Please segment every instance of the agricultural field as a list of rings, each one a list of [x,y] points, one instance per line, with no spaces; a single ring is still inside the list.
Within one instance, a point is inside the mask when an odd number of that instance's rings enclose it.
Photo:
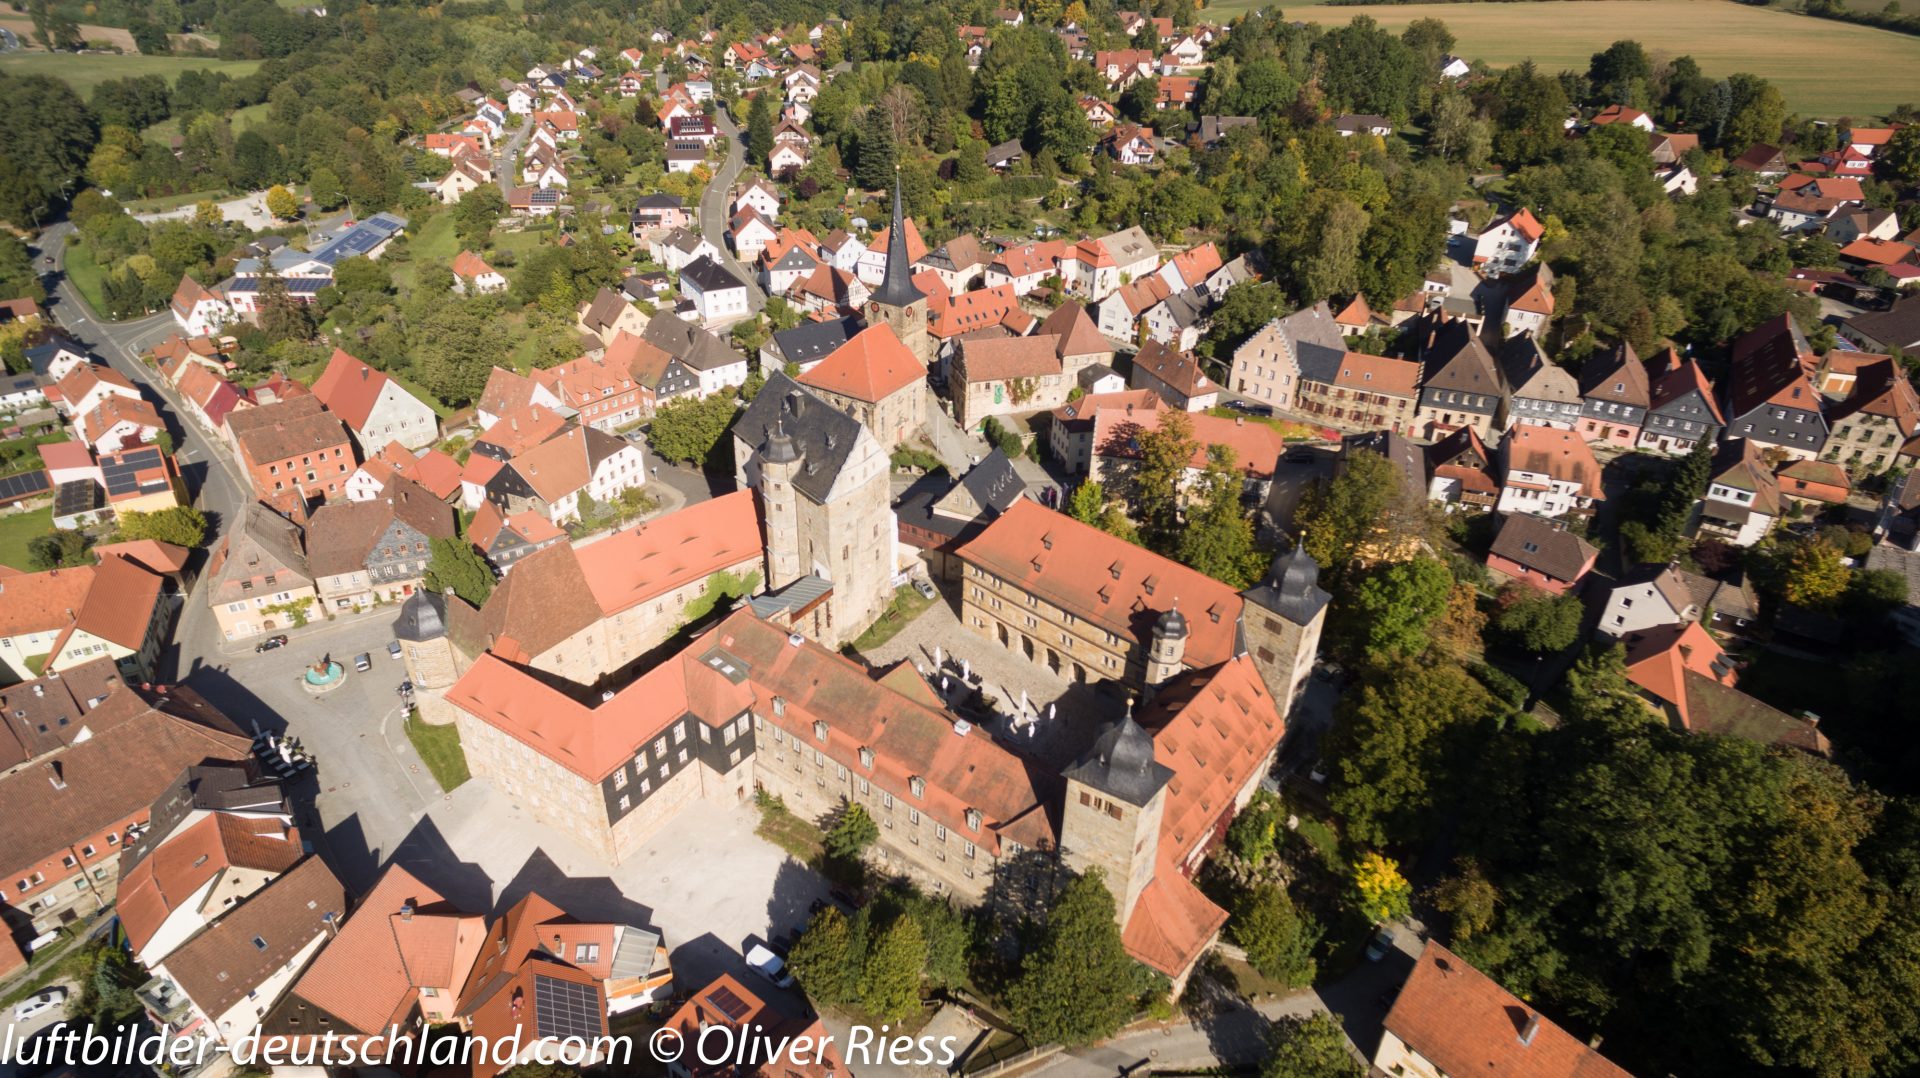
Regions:
[[[271,107],[268,103],[264,102],[236,109],[227,115],[233,132],[237,134],[265,120]],[[146,138],[164,140],[180,134],[179,117],[172,117],[143,129],[142,134]]]
[[[27,52],[23,51],[0,55],[0,69],[16,75],[41,74],[64,78],[82,98],[87,98],[97,84],[114,79],[159,74],[173,82],[184,70],[200,70],[224,72],[236,78],[251,74],[261,65],[257,60],[230,61],[204,58],[101,54],[71,55]]]
[[[81,23],[79,27],[82,40],[90,44],[97,43],[117,47],[129,54],[137,54],[139,50],[130,31],[126,29]],[[42,51],[40,46],[32,37],[33,25],[31,19],[25,16],[8,14],[0,17],[0,27],[11,31],[19,37],[23,51]]]
[[[1920,103],[1920,37],[1720,0],[1546,0],[1532,3],[1459,3],[1344,6],[1330,5],[1282,6],[1286,18],[1333,26],[1364,14],[1394,31],[1422,17],[1441,19],[1457,37],[1459,54],[1500,67],[1530,58],[1548,70],[1585,69],[1592,54],[1621,38],[1635,38],[1657,58],[1691,54],[1707,74],[1723,76],[1743,71],[1766,76],[1782,90],[1790,108],[1802,114],[1832,118],[1881,114],[1902,103]],[[1209,17],[1225,18],[1270,4],[1270,0],[1215,0],[1204,10]],[[1848,77],[1859,70],[1876,73],[1870,80]]]

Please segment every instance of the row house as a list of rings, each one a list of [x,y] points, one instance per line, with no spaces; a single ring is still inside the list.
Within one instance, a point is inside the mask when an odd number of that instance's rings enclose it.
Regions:
[[[1509,390],[1507,426],[1520,422],[1575,431],[1581,424],[1584,404],[1578,381],[1572,372],[1550,360],[1531,336],[1511,337],[1501,345],[1497,357]]]
[[[632,377],[630,352],[644,342],[634,334],[623,332],[615,337],[615,343],[626,342],[617,349],[611,344],[601,356],[584,356],[532,373],[532,380],[545,391],[542,399],[550,397],[562,408],[571,409],[577,423],[609,433],[642,419],[646,413],[640,388]]]
[[[1809,375],[1818,365],[1818,357],[1790,314],[1780,315],[1735,340],[1726,387],[1727,434],[1802,460],[1820,456],[1829,435],[1822,400]]]
[[[308,564],[321,604],[330,611],[362,610],[379,602],[401,601],[419,587],[431,557],[431,542],[456,537],[453,513],[447,504],[408,480],[394,476],[380,497],[362,501],[346,501],[318,508],[304,531]]]
[[[1820,459],[1839,464],[1854,472],[1881,473],[1895,466],[1904,447],[1915,434],[1920,434],[1920,399],[1900,364],[1890,357],[1835,349],[1822,358],[1815,376],[1825,404],[1830,431]]]
[[[1715,391],[1696,361],[1668,349],[1653,361],[1650,403],[1638,441],[1639,449],[1675,455],[1690,453],[1701,442],[1715,444],[1725,424],[1715,397]]]
[[[1450,513],[1456,505],[1473,510],[1491,510],[1496,506],[1500,493],[1499,471],[1497,459],[1471,427],[1462,427],[1438,442],[1426,447],[1422,453],[1427,481],[1427,497],[1448,507]],[[1395,459],[1393,453],[1386,453],[1390,460]]]
[[[1234,353],[1230,375],[1232,390],[1281,411],[1295,410],[1302,363],[1314,361],[1311,352],[1345,353],[1344,338],[1327,303],[1322,301],[1268,322],[1246,340]]]
[[[227,429],[255,496],[282,508],[298,508],[344,495],[344,483],[357,467],[352,437],[340,418],[325,409],[316,396],[305,395],[254,408],[231,412],[227,418]]]
[[[324,615],[305,552],[303,528],[258,502],[247,506],[238,522],[230,529],[208,563],[207,601],[228,641],[277,631]]]
[[[60,672],[103,658],[111,659],[124,677],[149,679],[166,633],[166,620],[170,607],[162,598],[162,578],[126,558],[106,555],[97,564],[11,575],[0,593],[0,671],[18,681]]]
[[[1651,403],[1651,388],[1646,368],[1629,343],[1623,341],[1595,353],[1583,365],[1580,376],[1582,415],[1578,430],[1586,440],[1626,449],[1632,448],[1639,438],[1641,427]]]
[[[1158,268],[1160,261],[1157,247],[1142,229],[1137,226],[1075,244],[1063,255],[1060,264],[1060,276],[1066,288],[1094,300],[1104,298],[1126,282],[1149,274]]]
[[[1094,303],[1093,309],[1102,333],[1112,339],[1123,341],[1136,339],[1140,323],[1152,311],[1164,304],[1175,293],[1163,274],[1156,273],[1126,283],[1107,296]],[[1163,327],[1176,321],[1169,313],[1162,316]]]
[[[1164,344],[1157,340],[1149,340],[1133,355],[1130,388],[1149,390],[1176,410],[1203,412],[1218,403],[1220,386],[1206,375],[1195,356],[1190,352]]]
[[[504,575],[523,557],[553,545],[568,541],[566,533],[546,518],[530,511],[508,516],[504,514],[491,502],[483,501],[467,526],[466,537],[496,571]]]
[[[1356,352],[1335,353],[1331,349],[1310,349],[1301,357],[1295,409],[1335,428],[1348,431],[1386,430],[1398,434],[1412,434],[1418,400],[1419,363]]]
[[[1482,339],[1464,319],[1439,320],[1430,316],[1415,326],[1417,356],[1422,365],[1421,392],[1415,419],[1420,436],[1436,441],[1459,427],[1470,427],[1484,440],[1490,440],[1502,416],[1506,413],[1508,392],[1499,369]]]
[[[574,427],[508,460],[486,486],[486,498],[506,516],[528,511],[540,513],[557,525],[580,518],[582,496],[601,503],[611,502],[625,490],[641,488],[646,483],[646,461],[639,445],[592,428]]]

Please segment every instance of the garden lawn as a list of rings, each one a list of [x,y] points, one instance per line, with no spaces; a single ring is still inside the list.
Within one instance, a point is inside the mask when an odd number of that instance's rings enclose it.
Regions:
[[[30,540],[53,530],[51,506],[34,511],[0,515],[0,563],[24,571],[33,571],[28,555],[27,545]]]
[[[443,791],[450,792],[470,779],[470,774],[456,727],[452,725],[430,725],[410,716],[404,723],[405,733]]]
[[[883,645],[935,602],[939,599],[928,599],[919,594],[910,583],[898,588],[889,604],[876,619],[852,644],[854,651],[865,652]]]
[[[17,75],[41,74],[64,78],[82,98],[88,98],[96,86],[109,80],[158,74],[164,76],[170,84],[187,70],[223,72],[237,78],[254,73],[261,66],[258,60],[223,60],[188,57],[99,54],[71,55],[17,51],[0,55],[0,70]]]
[[[66,248],[63,265],[66,277],[80,293],[96,315],[105,318],[105,305],[103,299],[103,272],[89,246],[70,241]]]
[[[1395,33],[1417,19],[1440,18],[1457,38],[1457,54],[1501,67],[1530,58],[1549,71],[1586,70],[1591,56],[1621,38],[1637,39],[1655,58],[1691,55],[1708,75],[1722,77],[1745,71],[1765,77],[1779,86],[1791,109],[1821,118],[1885,113],[1902,102],[1920,101],[1920,37],[1722,0],[1549,0],[1535,3],[1494,2],[1284,6],[1285,18],[1333,27],[1365,14]],[[1207,7],[1208,17],[1223,21],[1250,9],[1273,6],[1265,0],[1216,0]],[[1871,77],[1849,77],[1848,72],[1871,72]]]

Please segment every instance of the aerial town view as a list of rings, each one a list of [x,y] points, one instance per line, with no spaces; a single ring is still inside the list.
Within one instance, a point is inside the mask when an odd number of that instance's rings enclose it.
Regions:
[[[1920,0],[1563,0],[1277,4],[1243,0],[525,0],[0,0],[0,1078],[1917,1078],[1920,1041]]]

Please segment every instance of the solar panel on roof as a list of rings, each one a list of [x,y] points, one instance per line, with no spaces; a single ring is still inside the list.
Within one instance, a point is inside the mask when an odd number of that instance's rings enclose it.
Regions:
[[[534,978],[537,1036],[544,1038],[577,1037],[590,1040],[601,1035],[603,1013],[599,994],[596,987],[536,974]]]
[[[707,1001],[711,1004],[731,1021],[738,1022],[750,1012],[750,1006],[724,985],[715,989],[707,995]]]
[[[35,471],[0,478],[0,502],[9,502],[44,493],[52,486],[44,469]]]
[[[55,491],[54,506],[54,517],[65,517],[97,510],[104,506],[104,496],[99,485],[89,478],[62,483]]]

